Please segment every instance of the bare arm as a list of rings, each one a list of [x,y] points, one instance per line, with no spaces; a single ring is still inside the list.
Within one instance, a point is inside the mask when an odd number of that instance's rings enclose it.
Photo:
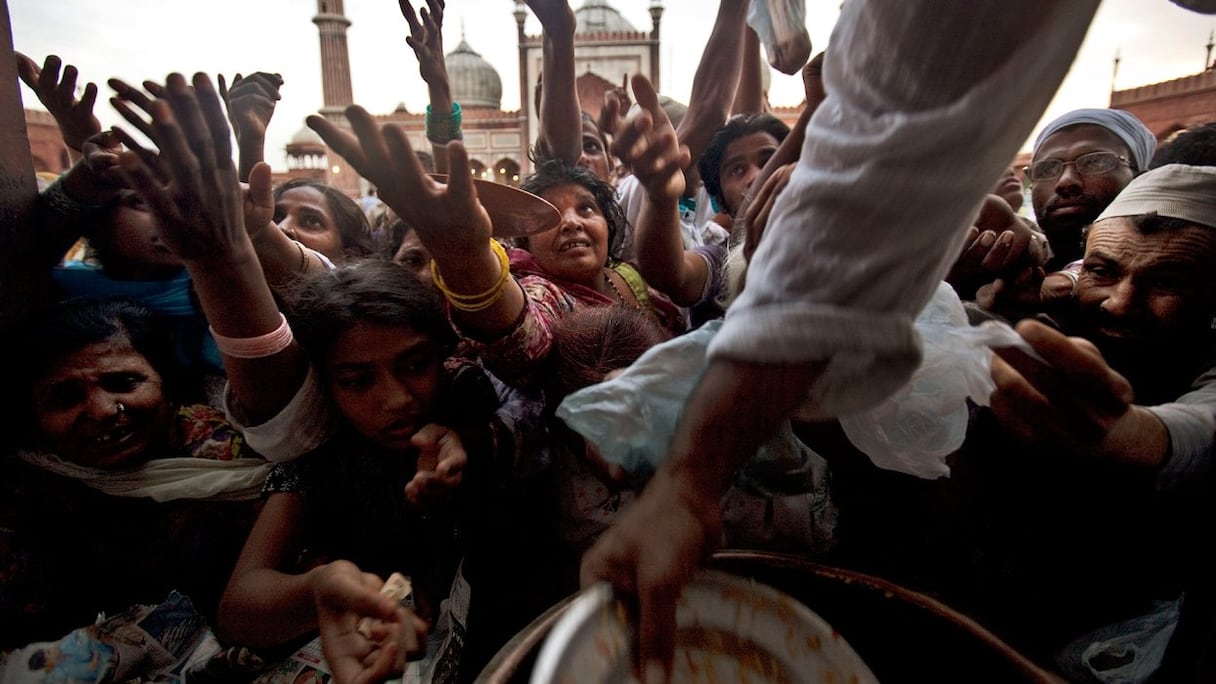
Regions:
[[[142,155],[129,150],[120,157],[121,168],[131,186],[145,197],[160,221],[166,244],[182,259],[190,273],[201,307],[217,338],[255,339],[279,330],[282,320],[245,227],[243,197],[232,155],[228,123],[219,97],[206,75],[196,74],[191,85],[181,74],[171,74],[163,89],[163,98],[145,103],[155,140],[160,148],[160,160],[170,178],[169,186],[162,185]],[[296,343],[292,341],[275,353],[249,358],[227,354],[220,345],[230,386],[252,422],[260,422],[275,415],[287,404],[304,379],[309,363]],[[269,181],[269,168],[263,163],[254,168],[253,176]]]
[[[648,283],[669,296],[677,305],[690,306],[699,301],[710,273],[706,261],[694,252],[685,251],[681,234],[678,202],[685,189],[682,167],[689,163],[688,150],[678,144],[673,126],[659,103],[653,87],[645,77],[639,75],[633,77],[633,86],[639,109],[630,115],[619,131],[613,146],[615,154],[630,166],[645,191],[635,231],[636,250],[639,270]]]
[[[740,74],[748,0],[721,0],[713,29],[706,44],[693,81],[688,110],[677,129],[677,135],[680,142],[688,147],[692,162],[689,168],[695,168],[696,163],[713,133],[724,124],[730,112]]]
[[[300,527],[305,511],[303,496],[293,493],[278,493],[270,496],[265,503],[241,553],[220,603],[217,619],[217,633],[226,640],[252,647],[263,647],[281,644],[317,628],[317,619],[313,582],[321,567],[302,574],[293,574],[283,570],[292,567],[301,545],[302,531]]]
[[[676,601],[682,588],[703,557],[712,551],[721,535],[720,501],[735,471],[803,400],[807,389],[822,370],[820,365],[786,364],[766,365],[715,360],[687,403],[665,461],[636,503],[603,535],[583,558],[581,576],[584,585],[602,579],[636,595],[640,609],[639,656],[646,681],[667,681],[650,677],[652,673],[668,673],[674,647]],[[756,387],[765,390],[764,401],[755,401]]]
[[[445,4],[442,0],[426,0],[428,6],[416,14],[409,0],[399,0],[400,9],[410,28],[411,34],[406,40],[416,55],[419,65],[420,75],[427,84],[430,101],[430,112],[427,119],[446,120],[455,114],[446,67],[442,35],[442,23]],[[459,137],[434,138],[428,125],[428,137],[432,144],[432,153],[437,173],[447,173],[446,143]]]
[[[747,28],[745,32],[742,53],[742,63],[734,100],[731,109],[731,114],[747,114],[765,111],[765,100],[762,79],[762,62],[760,54],[760,41],[753,29]]]
[[[581,107],[577,92],[574,65],[574,36],[576,25],[574,14],[566,0],[527,0],[528,5],[540,20],[543,30],[542,69],[542,89],[539,115],[540,123],[537,145],[547,156],[561,159],[573,165],[577,163],[582,152]]]

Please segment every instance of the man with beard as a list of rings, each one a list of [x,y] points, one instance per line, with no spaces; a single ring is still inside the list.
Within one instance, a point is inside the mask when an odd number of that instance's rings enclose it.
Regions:
[[[1137,173],[1147,168],[1156,147],[1156,139],[1140,120],[1128,112],[1112,109],[1079,109],[1064,114],[1046,126],[1035,139],[1032,161],[1025,170],[1031,185],[1032,204],[1037,222],[1048,238],[1052,254],[1045,267],[1048,273],[1058,271],[1081,257],[1082,229],[1092,222]]]
[[[1209,527],[1202,524],[1216,432],[1216,362],[1213,327],[1216,299],[1216,168],[1173,164],[1149,171],[1131,181],[1088,229],[1073,311],[1060,317],[1063,333],[1035,321],[1023,321],[1016,329],[1038,356],[1007,348],[993,359],[991,412],[979,415],[952,470],[953,485],[967,488],[974,508],[968,522],[978,582],[960,602],[977,601],[974,614],[1031,656],[1044,660],[1053,656],[1068,675],[1098,671],[1112,663],[1150,673],[1156,666],[1147,641],[1161,632],[1144,633],[1135,643],[1136,656],[1103,661],[1112,654],[1095,643],[1133,631],[1128,621],[1162,615],[1152,602],[1178,599]]]

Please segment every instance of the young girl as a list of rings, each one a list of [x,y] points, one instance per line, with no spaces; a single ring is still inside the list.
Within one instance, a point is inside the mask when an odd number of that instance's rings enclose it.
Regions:
[[[277,308],[244,225],[241,190],[232,160],[227,122],[209,78],[199,73],[191,84],[175,73],[166,82],[163,98],[147,106],[175,184],[162,187],[137,154],[123,154],[123,171],[171,230],[166,239],[190,271],[228,371],[231,408],[255,426],[284,415],[311,415],[300,394],[316,390],[319,405],[332,407],[331,419],[316,416],[318,439],[298,461],[281,466],[270,479],[267,499],[225,592],[218,619],[218,632],[229,641],[253,647],[281,646],[319,629],[326,658],[337,679],[383,678],[402,669],[404,653],[416,644],[426,625],[393,601],[376,593],[390,571],[411,576],[417,611],[433,620],[454,581],[461,550],[455,511],[442,505],[461,480],[468,460],[462,436],[439,422],[459,427],[455,405],[471,424],[487,426],[497,398],[490,391],[482,402],[460,387],[469,373],[450,379],[443,366],[456,341],[436,294],[399,266],[375,261],[349,265],[322,276],[290,299],[291,325]],[[354,629],[362,616],[381,621],[363,632]],[[474,440],[488,443],[488,428],[480,429]],[[260,164],[251,171],[251,180],[267,170]],[[194,122],[185,130],[177,122]]]

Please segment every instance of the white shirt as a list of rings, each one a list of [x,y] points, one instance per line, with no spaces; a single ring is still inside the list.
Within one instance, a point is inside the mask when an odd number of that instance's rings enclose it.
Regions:
[[[813,410],[806,417],[836,417],[877,403],[905,383],[920,360],[920,344],[912,325],[960,248],[967,223],[1041,116],[1069,68],[1098,4],[1098,0],[1036,0],[1016,4],[995,0],[970,0],[953,2],[856,0],[845,3],[824,63],[827,97],[810,121],[801,157],[788,185],[777,200],[767,229],[749,268],[745,289],[727,313],[723,327],[710,346],[711,358],[764,363],[829,362],[807,395]]]

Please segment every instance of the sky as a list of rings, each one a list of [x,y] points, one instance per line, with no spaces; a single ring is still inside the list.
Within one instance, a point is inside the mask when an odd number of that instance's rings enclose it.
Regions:
[[[316,0],[7,0],[15,48],[41,63],[46,54],[56,54],[81,70],[81,81],[96,81],[102,89],[97,112],[104,125],[123,123],[105,100],[111,93],[104,81],[113,75],[134,84],[146,79],[162,81],[169,72],[248,73],[259,71],[280,72],[286,81],[268,133],[266,159],[273,167],[284,168],[284,146],[322,104],[318,32],[311,20],[317,10]],[[1202,71],[1216,17],[1193,13],[1165,0],[1104,0],[1066,80],[1043,116],[1043,123],[1076,107],[1107,107],[1111,90],[1150,84]],[[345,0],[354,101],[374,113],[387,113],[402,103],[412,112],[422,111],[428,102],[425,87],[418,74],[416,59],[404,39],[409,30],[394,0]],[[503,82],[503,109],[518,109],[518,57],[513,0],[448,0],[444,25],[445,50],[451,51],[462,37],[497,69]],[[660,75],[664,93],[684,103],[714,17],[709,0],[664,0]],[[826,47],[841,0],[806,0],[807,26],[816,52]],[[801,79],[772,71],[770,103],[795,106],[803,100]],[[620,13],[638,29],[650,28],[649,0],[610,0]],[[24,106],[42,108],[33,92],[22,86]],[[525,31],[540,34],[539,22],[529,14]],[[577,9],[585,0],[570,0]],[[1120,57],[1117,73],[1112,62]]]

